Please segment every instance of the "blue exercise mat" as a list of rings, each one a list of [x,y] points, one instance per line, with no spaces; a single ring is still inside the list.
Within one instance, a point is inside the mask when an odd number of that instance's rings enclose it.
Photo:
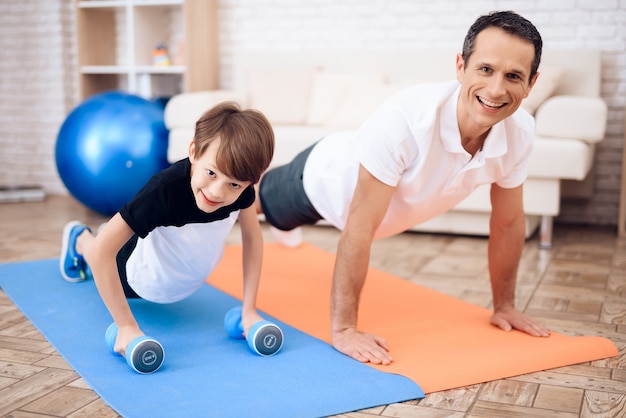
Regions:
[[[64,282],[58,270],[58,259],[0,264],[0,286],[19,308],[102,399],[123,417],[273,417],[317,417],[331,415],[424,397],[420,387],[406,377],[381,372],[338,353],[328,344],[265,315],[281,327],[285,337],[282,352],[270,357],[261,357],[249,351],[245,341],[229,339],[223,327],[223,318],[227,311],[241,302],[206,284],[189,298],[173,304],[161,305],[139,300],[130,300],[131,308],[145,333],[160,341],[165,350],[165,363],[158,372],[148,375],[140,375],[131,370],[122,357],[113,355],[105,344],[104,332],[112,320],[100,298],[92,280],[75,284]]]

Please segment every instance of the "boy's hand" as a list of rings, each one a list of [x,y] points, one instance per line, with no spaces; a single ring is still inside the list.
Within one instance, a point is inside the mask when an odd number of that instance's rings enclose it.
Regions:
[[[260,321],[265,320],[254,310],[249,311],[242,311],[242,323],[244,330],[244,335],[247,339],[248,332],[251,327],[256,323]]]
[[[339,351],[361,362],[366,363],[368,362],[374,364],[388,365],[394,360],[389,353],[386,339],[371,334],[359,332],[356,328],[349,328],[344,330],[333,332],[333,346]]]
[[[121,355],[125,357],[126,349],[134,339],[146,335],[136,326],[126,326],[122,327],[118,327],[118,332],[116,340],[114,346],[114,351]]]

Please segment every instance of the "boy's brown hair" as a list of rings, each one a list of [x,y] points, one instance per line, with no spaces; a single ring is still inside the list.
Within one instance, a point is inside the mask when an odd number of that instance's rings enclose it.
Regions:
[[[254,184],[258,182],[261,176],[269,165],[274,153],[274,133],[268,120],[261,112],[251,109],[242,110],[236,102],[222,102],[204,113],[196,123],[194,136],[195,152],[195,157],[199,157],[206,151],[210,143],[219,138],[221,142],[217,153],[216,164],[226,175],[240,181],[249,181]]]

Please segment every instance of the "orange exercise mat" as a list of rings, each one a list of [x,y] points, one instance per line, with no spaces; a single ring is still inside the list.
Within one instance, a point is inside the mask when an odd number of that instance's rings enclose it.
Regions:
[[[370,269],[362,295],[359,316],[359,329],[385,337],[395,361],[389,366],[372,366],[380,370],[406,376],[421,386],[425,393],[430,393],[578,363],[601,359],[618,355],[615,345],[606,338],[586,336],[570,336],[554,333],[548,338],[532,337],[517,331],[505,332],[489,324],[491,311],[418,285],[375,269]],[[265,244],[263,271],[258,299],[258,309],[300,330],[330,343],[330,288],[335,255],[305,243],[297,248],[286,248],[276,244]],[[238,298],[242,296],[242,249],[238,246],[229,246],[221,263],[207,281],[217,288]]]

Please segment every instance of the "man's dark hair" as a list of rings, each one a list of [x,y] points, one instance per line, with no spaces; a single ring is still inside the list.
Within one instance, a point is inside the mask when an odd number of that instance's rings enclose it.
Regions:
[[[528,20],[516,13],[511,11],[498,11],[481,16],[475,21],[468,31],[463,44],[462,56],[466,66],[471,55],[474,51],[476,38],[479,33],[485,29],[492,27],[499,28],[508,33],[526,40],[533,44],[535,52],[534,58],[531,67],[529,83],[537,72],[540,63],[542,51],[542,38],[535,26]]]

